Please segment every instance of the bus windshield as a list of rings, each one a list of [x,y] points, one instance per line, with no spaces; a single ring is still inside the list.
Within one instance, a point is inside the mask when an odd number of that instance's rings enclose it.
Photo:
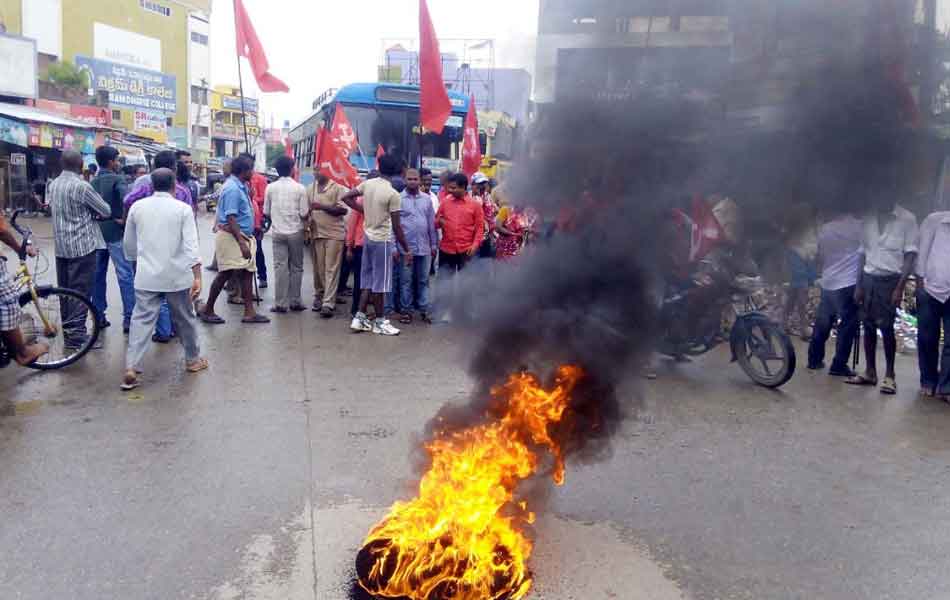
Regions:
[[[462,132],[460,127],[447,126],[441,134],[428,133],[422,136],[415,135],[414,129],[419,124],[419,112],[417,108],[385,107],[381,106],[373,107],[343,104],[348,119],[356,132],[363,155],[367,157],[374,157],[379,146],[398,156],[408,157],[412,163],[419,157],[451,159],[453,143],[460,141]]]

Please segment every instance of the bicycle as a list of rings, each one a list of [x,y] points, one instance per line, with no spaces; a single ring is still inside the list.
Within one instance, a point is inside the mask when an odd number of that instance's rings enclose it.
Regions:
[[[21,308],[20,327],[27,344],[42,342],[50,346],[49,352],[27,367],[39,370],[56,370],[74,364],[89,352],[97,342],[101,330],[95,309],[89,298],[74,290],[50,286],[38,286],[29,268],[27,250],[32,241],[33,233],[29,228],[17,225],[16,221],[24,209],[19,209],[13,213],[10,224],[24,239],[17,253],[20,263],[13,275],[14,284],[23,291],[17,299]],[[12,354],[0,338],[0,368],[7,366],[12,361]],[[66,338],[66,332],[81,330],[85,324],[85,334],[77,344]]]

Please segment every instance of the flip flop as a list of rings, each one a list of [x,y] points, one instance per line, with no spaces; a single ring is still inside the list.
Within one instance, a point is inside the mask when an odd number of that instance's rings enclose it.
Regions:
[[[880,389],[881,393],[887,395],[895,395],[897,392],[897,386],[896,382],[893,378],[887,377],[882,380]]]
[[[877,386],[877,379],[871,379],[862,374],[858,374],[844,380],[844,384],[845,383],[849,385],[862,386]]]
[[[186,365],[186,371],[189,373],[198,373],[205,370],[209,369],[209,362],[204,358],[200,358],[192,363]]]
[[[127,375],[124,379],[119,388],[123,391],[129,391],[133,390],[137,388],[141,385],[141,381],[136,374],[136,376],[130,379]]]
[[[242,323],[247,324],[266,324],[271,322],[270,318],[258,314],[251,318],[246,318],[242,319]]]
[[[412,315],[408,313],[403,313],[399,318],[399,323],[404,324],[411,324],[413,320]]]
[[[206,324],[217,325],[225,324],[225,320],[217,315],[213,315],[199,314],[199,319]]]

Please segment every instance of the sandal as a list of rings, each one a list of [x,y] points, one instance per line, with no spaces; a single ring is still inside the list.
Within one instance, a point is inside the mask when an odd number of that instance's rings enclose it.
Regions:
[[[199,319],[206,324],[217,325],[225,324],[225,320],[219,316],[215,314],[210,315],[202,313],[203,314],[199,314]]]
[[[862,386],[877,386],[877,378],[873,379],[869,378],[865,375],[861,374],[857,374],[844,380],[845,383],[849,385]]]
[[[937,395],[935,389],[931,387],[922,387],[920,390],[920,396],[926,398],[932,398]]]
[[[406,324],[407,325],[412,323],[413,319],[413,318],[411,313],[403,313],[400,317],[398,321],[402,324]]]
[[[886,395],[895,395],[897,392],[897,385],[894,379],[895,378],[885,377],[881,383],[880,392]]]
[[[420,318],[421,321],[427,324],[431,324],[433,323],[432,319],[428,313],[421,313]]]
[[[247,318],[242,318],[242,323],[247,324],[266,324],[271,322],[271,320],[263,315],[257,314],[253,317]]]
[[[130,391],[138,388],[141,384],[140,380],[137,373],[129,371],[125,375],[122,383],[119,388],[124,391]]]
[[[199,358],[190,364],[186,364],[186,371],[189,373],[198,373],[205,370],[209,369],[209,362],[204,358]]]

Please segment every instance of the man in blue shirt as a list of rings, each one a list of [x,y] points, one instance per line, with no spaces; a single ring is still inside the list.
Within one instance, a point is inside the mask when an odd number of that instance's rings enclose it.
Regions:
[[[400,311],[400,322],[406,324],[412,322],[412,310],[414,306],[420,311],[420,318],[425,322],[431,322],[429,315],[429,277],[431,261],[438,251],[438,238],[435,226],[435,211],[430,194],[421,191],[421,178],[418,170],[410,169],[405,174],[405,188],[401,195],[400,218],[409,247],[409,255],[400,249],[398,256],[394,257],[397,263],[394,273],[391,301],[396,310]]]
[[[253,163],[242,155],[231,162],[231,174],[221,191],[217,212],[217,231],[215,241],[215,251],[219,272],[211,286],[207,302],[199,315],[203,322],[217,325],[226,322],[214,312],[216,300],[227,282],[235,273],[239,279],[245,308],[242,323],[270,323],[269,319],[257,313],[254,306],[253,278],[257,270],[255,261],[256,241],[254,237],[254,216],[247,185],[253,174]]]

